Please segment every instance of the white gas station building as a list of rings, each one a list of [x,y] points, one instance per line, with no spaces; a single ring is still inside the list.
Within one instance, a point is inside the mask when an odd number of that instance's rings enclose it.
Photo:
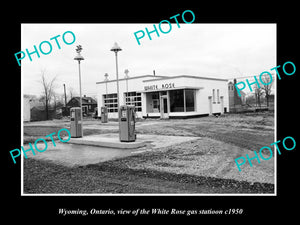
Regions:
[[[119,79],[120,105],[134,105],[137,117],[142,118],[183,118],[200,116],[223,113],[229,111],[229,104],[227,79],[195,76],[188,75],[168,76],[143,75],[132,77]],[[102,106],[108,106],[108,118],[118,118],[117,107],[117,87],[116,80],[108,80],[106,81],[97,82],[98,111],[99,113]]]

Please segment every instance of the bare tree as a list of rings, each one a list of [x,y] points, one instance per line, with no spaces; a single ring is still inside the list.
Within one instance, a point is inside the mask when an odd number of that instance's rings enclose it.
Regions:
[[[271,94],[271,90],[274,82],[270,76],[265,74],[265,75],[261,77],[262,82],[261,83],[262,87],[261,87],[265,94],[266,101],[267,105],[268,108],[269,106],[269,99]],[[268,84],[269,85],[264,85],[264,84]]]
[[[256,85],[254,92],[255,91],[256,106],[257,104],[260,108],[261,106],[261,101],[260,100],[263,93],[263,91],[260,87],[259,89]]]
[[[70,86],[68,89],[69,90],[69,94],[68,98],[71,100],[73,97],[77,95],[76,91],[74,91],[73,87]]]
[[[41,73],[41,82],[43,86],[43,94],[41,98],[41,100],[42,98],[45,106],[46,116],[47,121],[49,118],[49,110],[50,102],[54,95],[54,85],[56,78],[56,77],[49,81],[46,78],[46,74],[45,70],[42,70]]]

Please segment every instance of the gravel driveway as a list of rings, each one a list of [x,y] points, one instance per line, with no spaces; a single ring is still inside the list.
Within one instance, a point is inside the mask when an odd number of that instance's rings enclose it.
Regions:
[[[124,158],[103,162],[85,165],[79,168],[59,168],[62,172],[60,180],[55,176],[50,176],[52,172],[57,170],[57,165],[32,159],[25,160],[24,185],[30,193],[45,192],[55,193],[66,192],[78,192],[129,193],[137,192],[146,193],[161,192],[166,193],[170,192],[179,193],[274,193],[274,157],[259,164],[253,160],[253,168],[247,163],[242,166],[242,171],[238,171],[234,159],[241,156],[253,155],[253,150],[257,151],[262,147],[274,142],[274,114],[269,112],[252,114],[229,114],[219,117],[209,117],[180,120],[151,120],[137,121],[136,126],[137,136],[141,134],[152,135],[165,135],[167,139],[160,145],[147,146]],[[55,129],[68,126],[69,121],[55,121],[44,124],[43,122],[29,123],[24,125],[24,133],[34,139],[43,134],[49,134]],[[111,133],[117,133],[117,122],[111,122],[102,125],[100,121],[84,121],[85,135]],[[166,136],[175,136],[197,137],[198,138],[182,143],[173,144]],[[97,186],[90,189],[85,188],[83,183],[77,181],[86,173],[90,174],[85,178]],[[51,169],[35,174],[35,178],[30,176],[38,167]],[[47,184],[38,180],[40,176],[47,177]],[[79,185],[78,187],[69,187],[71,180]],[[169,142],[168,146],[164,146],[164,142]],[[59,182],[59,186],[51,185]],[[72,179],[67,176],[72,173]],[[126,182],[127,178],[133,182]],[[186,184],[186,190],[182,184]],[[170,189],[168,185],[175,187]],[[36,182],[40,185],[35,187]]]

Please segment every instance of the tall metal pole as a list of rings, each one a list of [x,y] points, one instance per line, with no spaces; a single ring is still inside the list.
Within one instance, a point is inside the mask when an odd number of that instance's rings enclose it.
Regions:
[[[107,96],[108,92],[107,87],[107,80],[106,83],[106,98],[109,98]]]
[[[65,100],[65,108],[67,104],[66,91],[65,84],[63,84],[64,88],[64,92]]]
[[[67,114],[67,102],[66,91],[65,84],[63,84],[64,88],[64,93],[65,103],[65,107],[63,112],[63,116],[66,116]]]
[[[106,92],[106,98],[108,98],[108,95],[107,97],[108,93],[108,88],[107,87],[108,79],[108,75],[106,72],[104,76],[105,76]],[[105,102],[104,105],[105,107]]]
[[[81,127],[81,135],[83,138],[83,123],[82,102],[81,84],[81,78],[80,61],[85,59],[83,58],[85,57],[82,57],[80,53],[82,50],[82,46],[80,45],[78,45],[76,49],[77,55],[78,56],[74,56],[76,57],[73,59],[78,61],[79,73],[79,81],[80,97],[80,111]]]
[[[79,70],[79,80],[80,96],[80,110],[81,108],[80,112],[81,111],[80,115],[81,121],[81,127],[82,125],[81,134],[83,138],[83,118],[82,113],[83,115],[82,106],[82,99],[81,84],[81,75],[80,64],[80,60],[78,60]]]
[[[125,104],[126,102],[126,96],[128,100],[128,78],[126,78],[126,91]]]
[[[126,96],[128,100],[128,79],[129,75],[128,77],[129,70],[127,69],[123,72],[125,73],[126,85],[126,91],[125,104],[126,102]]]
[[[117,85],[117,97],[118,111],[119,111],[120,104],[119,103],[119,85],[118,70],[118,64],[117,55],[117,51],[115,51],[116,61],[116,71]]]
[[[119,100],[119,84],[118,71],[118,67],[117,52],[123,50],[118,46],[119,45],[115,42],[114,46],[111,49],[111,51],[115,52],[116,60],[116,70],[117,86],[117,98],[118,114],[119,130],[119,137],[121,141],[120,125],[120,119],[119,112],[120,114],[119,107],[120,107]]]

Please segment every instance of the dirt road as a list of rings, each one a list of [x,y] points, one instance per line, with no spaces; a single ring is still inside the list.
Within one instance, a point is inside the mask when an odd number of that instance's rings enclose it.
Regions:
[[[143,193],[158,194],[162,193],[175,194],[191,194],[196,193],[200,194],[207,193],[274,193],[274,186],[270,184],[254,183],[252,185],[246,182],[240,182],[233,180],[227,180],[187,175],[180,175],[155,171],[143,170],[135,170],[116,167],[108,161],[103,163],[73,168],[66,167],[39,160],[29,159],[25,159],[24,164],[24,193],[54,193],[58,194],[67,193],[73,193],[77,194],[84,193],[104,194],[111,193]]]
[[[232,173],[237,175],[237,171],[231,171],[229,166],[221,166],[216,162],[212,168],[200,168],[208,159],[222,156],[218,150],[222,150],[224,156],[232,155],[232,163],[240,148],[250,151],[257,150],[274,142],[274,115],[270,113],[260,113],[256,114],[245,114],[241,115],[231,114],[217,118],[209,117],[181,120],[148,120],[137,122],[136,127],[138,135],[141,134],[202,137],[202,142],[189,143],[170,148],[162,151],[143,153],[132,158],[127,158],[70,168],[60,165],[53,164],[44,160],[28,159],[24,160],[24,193],[153,193],[261,193],[274,193],[274,185],[263,180],[259,182],[254,181],[248,182],[241,179],[233,179]],[[47,126],[41,126],[42,122],[30,124],[24,127],[24,137],[34,140],[41,135],[46,135],[61,127],[67,127],[70,122],[64,121],[48,122]],[[98,121],[84,121],[84,135],[110,133],[117,132],[117,123],[102,124]],[[271,180],[274,175],[272,165],[263,169],[264,174],[249,173],[248,175],[266,177],[265,173],[269,174]],[[205,147],[202,143],[207,139],[212,139]],[[221,146],[234,146],[235,152],[232,147],[216,147],[223,143],[227,143]],[[262,163],[263,167],[272,160]]]

